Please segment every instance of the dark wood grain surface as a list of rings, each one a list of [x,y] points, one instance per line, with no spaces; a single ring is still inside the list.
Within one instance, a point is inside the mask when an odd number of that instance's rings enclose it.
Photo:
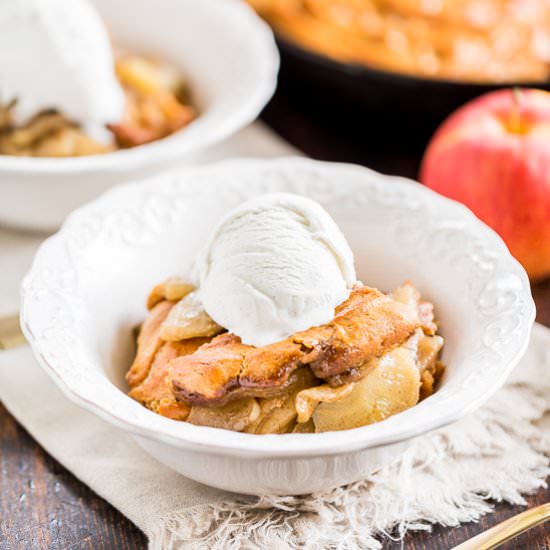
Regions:
[[[97,496],[42,450],[0,404],[0,550],[85,549],[101,550],[146,548],[145,536],[116,510]],[[406,122],[381,120],[369,113],[337,112],[321,98],[302,100],[296,90],[283,86],[264,112],[263,119],[289,141],[312,157],[325,160],[361,163],[383,172],[415,177],[425,143],[424,138],[411,139],[411,135],[426,135],[407,127]],[[389,549],[436,550],[450,548],[495,524],[521,511],[522,507],[497,504],[495,513],[484,517],[478,522],[451,528],[435,527],[431,533],[421,533],[408,535],[404,543],[387,543],[384,547]],[[513,548],[541,550],[550,550],[550,525],[542,525],[503,547],[509,550]],[[550,281],[534,285],[533,290],[537,304],[539,321],[550,326]],[[530,507],[550,500],[550,489],[545,489],[527,499]]]

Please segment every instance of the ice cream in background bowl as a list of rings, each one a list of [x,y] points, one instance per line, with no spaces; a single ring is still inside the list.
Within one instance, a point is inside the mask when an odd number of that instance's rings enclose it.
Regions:
[[[244,344],[263,346],[283,339],[296,332],[329,322],[334,316],[334,309],[347,298],[356,279],[353,254],[343,234],[328,213],[316,202],[303,196],[286,193],[272,193],[247,201],[230,212],[218,225],[196,263],[194,277],[206,312],[219,324],[240,337]]]
[[[124,115],[124,94],[115,74],[115,63],[108,33],[102,19],[88,0],[2,0],[0,7],[0,105],[15,101],[12,113],[17,124],[23,124],[40,112],[55,109],[84,128],[87,133],[102,141],[112,139],[105,127],[109,123],[118,123]]]

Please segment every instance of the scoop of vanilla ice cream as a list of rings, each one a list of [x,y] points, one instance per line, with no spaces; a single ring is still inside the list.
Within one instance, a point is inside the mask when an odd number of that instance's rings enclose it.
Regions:
[[[107,133],[104,124],[119,122],[124,114],[124,95],[115,75],[113,53],[107,31],[100,17],[88,0],[0,0],[0,103],[4,105],[16,99],[14,114],[16,123],[22,124],[41,111],[54,108],[72,121],[79,124],[91,135],[99,139],[106,139]]]
[[[283,339],[298,331],[329,322],[333,318],[335,307],[346,299],[356,279],[353,254],[345,238],[332,218],[318,203],[299,195],[276,193],[262,196],[244,203],[229,213],[216,228],[196,265],[196,276],[205,310],[217,323],[239,336],[244,343],[256,346],[266,345]]]

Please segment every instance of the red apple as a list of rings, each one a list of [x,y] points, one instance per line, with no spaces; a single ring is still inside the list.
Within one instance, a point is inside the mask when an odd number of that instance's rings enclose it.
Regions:
[[[486,94],[466,104],[449,117],[436,132],[425,153],[421,168],[420,181],[441,194],[464,203],[481,219],[501,235],[514,256],[523,264],[532,279],[550,275],[550,92],[532,89],[513,90],[507,89]]]

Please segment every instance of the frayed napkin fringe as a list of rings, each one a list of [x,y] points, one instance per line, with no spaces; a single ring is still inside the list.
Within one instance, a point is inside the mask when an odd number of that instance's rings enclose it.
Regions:
[[[479,411],[457,423],[414,440],[400,460],[361,481],[326,492],[299,497],[239,497],[214,504],[202,505],[176,512],[160,521],[149,534],[150,550],[234,550],[238,549],[311,550],[321,548],[333,550],[380,549],[383,536],[400,541],[408,531],[430,530],[433,523],[451,526],[478,519],[493,509],[489,500],[525,505],[524,495],[532,493],[545,486],[545,479],[549,476],[550,434],[537,424],[550,409],[550,363],[548,355],[537,370],[536,382],[507,385],[502,389]]]

